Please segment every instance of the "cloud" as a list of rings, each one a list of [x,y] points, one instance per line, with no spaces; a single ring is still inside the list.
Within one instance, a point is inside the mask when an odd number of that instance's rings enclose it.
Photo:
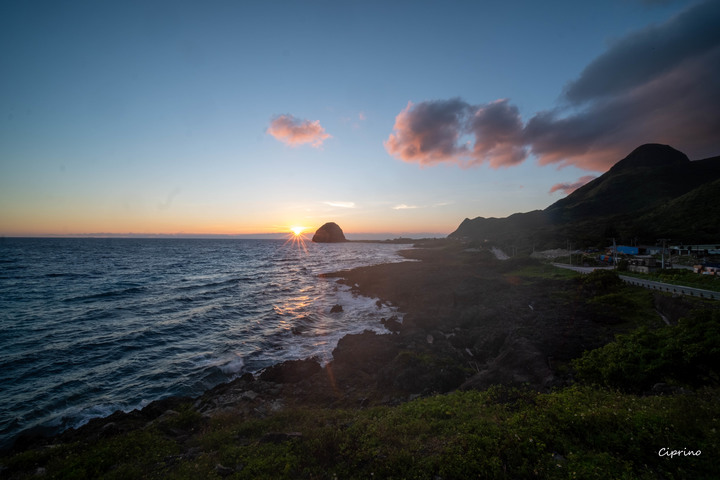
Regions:
[[[484,105],[472,105],[458,98],[453,99],[429,101],[414,104],[410,102],[404,110],[397,115],[393,132],[384,144],[388,153],[406,162],[416,162],[426,166],[444,162],[454,163],[464,166],[478,165],[487,163],[494,168],[520,163],[526,158],[527,152],[521,141],[522,125],[518,109],[503,99]],[[466,136],[473,136],[475,141],[463,140]]]
[[[663,24],[646,27],[617,40],[605,52],[589,63],[577,78],[567,84],[555,109],[536,113],[524,125],[517,108],[505,99],[476,107],[458,98],[410,104],[396,117],[394,131],[384,144],[388,153],[404,161],[430,165],[446,162],[466,167],[487,164],[493,168],[513,166],[523,162],[531,151],[541,165],[575,166],[587,170],[603,172],[638,146],[645,143],[662,143],[671,145],[696,159],[720,154],[720,108],[720,27],[720,2],[708,1],[691,7]]]
[[[400,204],[393,207],[391,207],[395,210],[415,209],[420,208],[420,207],[413,205]]]
[[[320,124],[319,120],[314,121],[298,119],[291,115],[280,115],[273,118],[266,132],[278,140],[290,146],[297,146],[309,143],[316,148],[320,147],[325,140],[331,137]]]
[[[324,202],[325,204],[333,207],[346,208],[355,208],[356,206],[354,202],[339,202],[327,201],[329,202]]]
[[[718,25],[720,18],[720,2],[710,1],[687,10],[662,25],[653,25],[630,34],[618,40],[604,53],[594,60],[584,69],[579,78],[568,85],[565,90],[565,96],[572,104],[595,100],[607,95],[616,95],[646,84],[650,80],[657,78],[674,70],[689,58],[700,56],[720,45],[720,29]]]
[[[524,139],[542,164],[557,163],[561,166],[571,164],[590,170],[603,171],[640,144],[653,142],[669,144],[687,153],[690,158],[701,158],[718,154],[720,143],[717,133],[720,129],[720,112],[716,107],[720,102],[720,46],[720,2],[712,1],[696,5],[663,24],[642,29],[619,40],[586,67],[578,78],[566,86],[563,97],[566,106],[550,112],[540,112],[526,124]]]
[[[597,177],[593,175],[588,175],[580,178],[574,183],[559,183],[552,186],[549,193],[553,193],[557,191],[560,191],[565,194],[569,194],[588,183]]]

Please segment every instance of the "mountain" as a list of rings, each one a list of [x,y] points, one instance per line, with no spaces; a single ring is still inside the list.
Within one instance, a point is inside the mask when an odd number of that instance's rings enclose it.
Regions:
[[[569,243],[575,246],[605,245],[609,238],[627,242],[655,243],[657,238],[669,238],[687,243],[718,242],[720,238],[718,227],[720,203],[720,156],[691,162],[686,155],[667,145],[647,144],[637,148],[602,175],[543,210],[514,214],[505,218],[485,218],[465,219],[449,237],[488,242],[524,249],[566,247]]]

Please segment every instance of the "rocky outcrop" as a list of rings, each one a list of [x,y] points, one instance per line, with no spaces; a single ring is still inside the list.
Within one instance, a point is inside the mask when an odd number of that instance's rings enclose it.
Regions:
[[[341,228],[335,222],[328,222],[319,228],[313,236],[312,241],[318,243],[339,243],[348,241],[345,237]]]
[[[261,381],[266,381],[278,383],[296,383],[319,372],[321,369],[319,362],[314,358],[299,360],[289,360],[269,367],[264,370],[259,377]]]

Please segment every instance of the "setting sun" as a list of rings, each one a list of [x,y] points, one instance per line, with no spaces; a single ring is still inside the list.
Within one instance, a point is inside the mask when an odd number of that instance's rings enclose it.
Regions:
[[[295,226],[290,228],[291,232],[296,236],[300,236],[302,234],[306,227],[300,226]]]

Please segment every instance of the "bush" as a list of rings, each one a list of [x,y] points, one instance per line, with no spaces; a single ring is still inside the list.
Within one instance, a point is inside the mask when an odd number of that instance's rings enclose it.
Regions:
[[[678,385],[693,387],[710,384],[718,385],[720,358],[720,312],[705,309],[694,311],[674,326],[668,326],[653,330],[646,327],[642,327],[628,334],[617,336],[615,341],[601,348],[588,352],[573,362],[579,377],[584,382],[598,384],[631,392],[647,391],[656,383],[663,382]]]

